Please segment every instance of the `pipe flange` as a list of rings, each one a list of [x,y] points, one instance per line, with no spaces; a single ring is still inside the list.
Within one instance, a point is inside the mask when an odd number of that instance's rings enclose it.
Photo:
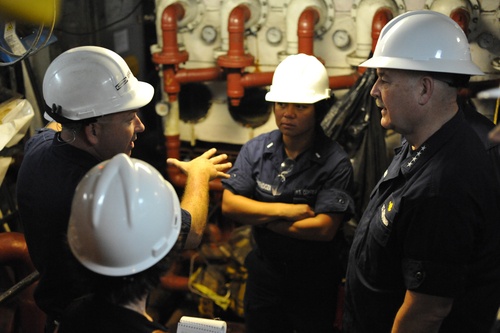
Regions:
[[[346,61],[352,66],[357,66],[368,58],[373,46],[372,27],[374,16],[377,12],[379,10],[383,8],[390,10],[394,17],[395,17],[404,12],[406,7],[402,0],[355,0],[352,6],[351,15],[356,24],[356,48],[352,53],[347,56]]]
[[[240,69],[246,67],[248,67],[254,65],[254,58],[252,55],[248,54],[243,54],[245,55],[234,56],[226,55],[222,55],[217,58],[217,63],[220,67],[225,68]]]
[[[194,30],[201,22],[203,18],[205,11],[205,6],[202,0],[163,0],[160,4],[156,6],[157,13],[161,13],[166,7],[172,4],[177,3],[181,4],[185,10],[185,14],[183,18],[177,23],[179,32],[190,32]]]
[[[479,20],[480,10],[480,6],[477,0],[426,0],[424,8],[430,10],[434,11],[439,12],[447,16],[449,16],[453,10],[460,8],[465,10],[471,15],[470,18],[468,29],[465,33],[468,35],[476,30],[477,24]]]
[[[245,30],[249,33],[253,34],[257,33],[265,22],[267,18],[268,12],[268,0],[228,0],[228,1],[224,1],[223,6],[224,10],[226,9],[232,9],[242,4],[246,5],[249,9],[251,13],[251,16],[247,22],[245,22]],[[228,15],[230,11],[229,10]],[[227,27],[227,21],[226,24]]]
[[[406,6],[404,0],[354,0],[353,4],[352,5],[351,16],[355,21],[358,14],[357,12],[358,10],[362,4],[367,6],[370,7],[378,7],[387,5],[388,2],[393,4],[392,5],[394,6],[388,6],[391,7],[395,6],[398,8],[399,14],[404,13],[405,9],[406,11]],[[371,21],[370,24],[371,26]]]
[[[315,26],[315,36],[316,38],[320,37],[326,33],[330,29],[334,22],[335,9],[334,8],[333,1],[319,0],[287,0],[283,5],[286,11],[290,7],[292,2],[300,1],[300,5],[299,8],[305,8],[309,6],[319,7],[326,10],[325,12],[321,12],[320,15],[319,22]]]

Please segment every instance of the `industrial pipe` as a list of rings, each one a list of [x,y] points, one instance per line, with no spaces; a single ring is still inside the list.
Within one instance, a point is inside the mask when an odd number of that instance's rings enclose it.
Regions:
[[[15,318],[20,331],[37,333],[42,332],[46,318],[45,314],[37,307],[33,299],[33,295],[39,275],[32,263],[25,240],[24,234],[17,232],[2,232],[0,235],[0,264],[4,266],[11,266],[14,271],[16,284],[0,295],[0,302],[4,310],[3,316],[4,324],[8,325],[12,317],[12,326]]]
[[[347,89],[353,86],[355,82],[359,79],[361,73],[357,72],[353,72],[355,73],[345,75],[335,76],[329,76],[329,85],[330,89],[334,90],[343,89]]]
[[[382,29],[394,16],[392,11],[386,7],[382,7],[377,10],[374,15],[372,21],[372,31],[371,35],[372,39],[372,47],[371,51],[374,52]]]
[[[244,88],[271,85],[274,72],[244,73],[245,67],[254,65],[254,57],[245,53],[244,42],[245,22],[250,19],[251,12],[247,6],[243,4],[236,7],[231,11],[228,20],[229,46],[227,53],[218,57],[217,62],[219,67],[198,69],[179,69],[179,64],[187,60],[188,56],[186,51],[180,52],[177,43],[177,21],[185,14],[182,6],[178,4],[173,4],[165,8],[162,17],[163,45],[162,51],[153,55],[153,62],[163,65],[163,78],[164,90],[171,104],[171,109],[165,120],[165,144],[168,157],[180,159],[180,149],[181,143],[178,128],[178,122],[179,114],[177,97],[182,83],[207,81],[221,79],[224,72],[226,74],[227,88],[227,95],[232,106],[238,106],[241,99],[244,95]],[[320,14],[316,7],[309,6],[301,13],[296,31],[299,38],[300,52],[313,55],[314,27],[318,20]],[[354,74],[330,77],[329,81],[331,89],[342,89],[351,87],[359,77],[358,72]],[[174,166],[167,166],[168,179],[176,186],[181,187],[185,186],[187,176]],[[224,190],[220,180],[215,180],[210,183],[210,190],[220,191]]]
[[[454,20],[460,27],[464,32],[466,36],[467,34],[468,36],[470,19],[470,14],[466,9],[462,8],[456,8],[449,14],[450,18]]]
[[[187,276],[179,275],[180,271],[179,267],[177,260],[172,266],[168,272],[160,278],[160,283],[162,287],[170,290],[183,291],[187,292],[189,289],[188,285],[189,281],[189,277]]]
[[[372,36],[373,32],[373,28],[372,25],[375,13],[382,9],[390,11],[393,17],[398,14],[398,7],[394,1],[395,0],[363,0],[357,5],[356,16],[357,45],[355,52],[350,57],[357,59],[360,63],[368,58],[373,48],[373,44],[374,40]],[[383,11],[378,15],[383,15],[384,11]],[[383,23],[384,19],[380,22]]]
[[[244,23],[250,18],[251,12],[246,5],[239,5],[232,10],[228,18],[229,48],[227,54],[219,56],[217,60],[217,64],[226,71],[227,89],[227,95],[230,100],[231,105],[238,106],[242,97],[244,96],[244,88],[241,82],[242,73],[245,67],[254,65],[254,58],[249,54],[245,53],[244,46]]]
[[[185,11],[183,6],[179,3],[175,3],[166,7],[162,14],[161,26],[162,30],[162,39],[163,43],[161,51],[153,54],[152,57],[154,63],[162,65],[163,83],[163,90],[168,95],[168,99],[171,104],[171,110],[164,120],[164,125],[165,143],[168,157],[180,159],[180,141],[178,127],[179,117],[178,102],[177,100],[181,83],[214,80],[220,77],[221,72],[219,68],[187,69],[179,69],[179,65],[189,59],[188,52],[179,50],[177,39],[177,21],[183,18]],[[171,166],[167,166],[167,174],[169,179],[175,186],[184,187],[186,183],[186,175],[181,172],[178,168]],[[219,189],[219,186],[213,186],[211,182],[211,188]]]
[[[319,20],[319,13],[315,7],[307,7],[301,14],[298,21],[298,27],[297,31],[298,41],[298,53],[303,53],[309,55],[313,55],[314,53],[313,47],[314,33],[314,29],[315,25]]]
[[[217,67],[197,69],[179,69],[180,64],[188,60],[189,56],[187,52],[179,50],[177,38],[177,21],[183,18],[185,11],[184,7],[177,2],[166,7],[163,12],[161,24],[162,30],[162,37],[163,43],[161,52],[153,53],[153,62],[163,65],[163,88],[167,95],[170,102],[176,101],[181,88],[180,85],[183,83],[216,80],[221,78],[222,71]]]
[[[313,51],[308,48],[312,47],[312,40],[314,36],[314,27],[321,18],[322,13],[327,13],[327,8],[324,1],[320,0],[292,0],[288,5],[286,15],[286,40],[287,44],[286,53],[288,55],[300,53],[299,48],[300,37],[303,37],[302,42],[305,43],[301,46],[306,54],[312,55]],[[299,30],[304,30],[300,32],[302,36],[298,35]],[[312,32],[312,36],[305,36],[311,34]],[[311,41],[307,41],[310,37]]]
[[[4,265],[15,264],[20,265],[23,269],[25,273],[33,271],[36,268],[34,268],[30,258],[24,236],[22,233],[14,232],[5,232],[0,234],[0,262]]]
[[[183,6],[177,2],[168,6],[163,10],[161,22],[162,34],[162,40],[163,42],[161,51],[157,52],[152,55],[152,61],[157,64],[162,65],[163,75],[163,89],[168,94],[169,100],[171,102],[175,101],[180,90],[180,84],[175,79],[175,75],[179,68],[179,64],[180,64],[188,60],[189,56],[187,52],[179,50],[177,39],[177,21],[183,18],[185,11]]]
[[[474,8],[469,0],[435,0],[429,5],[425,5],[429,9],[441,13],[448,16],[456,22],[462,29],[467,36],[471,29],[471,25],[474,24],[472,18],[474,15]]]
[[[185,51],[180,51],[178,46],[177,35],[177,21],[183,19],[185,12],[184,7],[177,2],[166,7],[163,12],[161,20],[162,36],[162,51],[153,54],[153,62],[164,65],[178,65],[188,60],[188,53]]]

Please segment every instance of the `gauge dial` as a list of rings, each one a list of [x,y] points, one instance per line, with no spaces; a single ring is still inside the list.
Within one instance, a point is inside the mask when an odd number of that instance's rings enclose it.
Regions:
[[[208,25],[203,27],[201,33],[201,37],[204,42],[208,44],[212,44],[216,40],[217,36],[217,31],[214,26]]]
[[[266,38],[269,43],[273,45],[275,45],[279,44],[282,40],[282,34],[281,30],[275,27],[272,27],[268,29],[266,33]]]
[[[162,117],[167,116],[169,112],[170,108],[169,104],[167,102],[161,101],[155,105],[155,110],[158,115]]]
[[[345,30],[336,30],[333,34],[332,38],[333,40],[334,45],[338,47],[339,48],[344,48],[350,45],[350,37],[349,33]]]

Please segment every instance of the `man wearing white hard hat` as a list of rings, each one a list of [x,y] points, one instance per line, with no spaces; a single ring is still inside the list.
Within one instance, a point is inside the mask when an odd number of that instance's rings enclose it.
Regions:
[[[229,171],[231,178],[222,180],[225,189],[223,193],[222,210],[225,215],[240,223],[251,225],[257,246],[246,258],[248,273],[244,302],[246,333],[286,332],[303,332],[330,333],[334,331],[337,287],[344,272],[340,259],[342,244],[342,225],[353,213],[353,201],[350,194],[353,183],[353,171],[348,156],[339,144],[326,137],[319,124],[329,108],[330,91],[327,71],[323,64],[313,56],[301,54],[287,56],[276,68],[271,87],[265,98],[272,104],[278,129],[261,135],[247,142],[240,151],[233,168]]]
[[[401,147],[397,148],[392,162],[372,192],[370,201],[358,225],[350,252],[346,282],[346,304],[343,324],[346,332],[476,332],[490,333],[500,302],[500,214],[498,206],[500,195],[492,167],[482,142],[467,122],[457,103],[457,88],[467,84],[470,75],[482,75],[481,71],[472,62],[467,38],[460,27],[446,15],[430,11],[408,12],[393,19],[382,30],[373,57],[360,65],[377,69],[378,79],[372,88],[371,93],[381,110],[381,126],[399,132],[404,139]]]
[[[83,293],[72,274],[72,266],[77,264],[65,244],[65,234],[70,214],[71,200],[77,184],[89,169],[101,162],[121,153],[131,155],[135,139],[145,128],[138,116],[139,109],[151,101],[154,92],[152,85],[137,80],[122,57],[110,50],[95,46],[81,46],[69,50],[56,57],[49,66],[43,79],[43,92],[45,101],[48,107],[45,119],[54,120],[36,134],[27,142],[17,181],[17,201],[31,259],[41,276],[35,293],[36,304],[48,315],[48,324],[58,317],[69,301]],[[232,165],[223,161],[227,158],[225,154],[214,156],[216,149],[211,149],[192,161],[186,163],[171,158],[167,162],[178,167],[189,176],[181,203],[184,227],[181,234],[187,247],[196,247],[201,239],[206,222],[208,207],[208,181],[217,177],[229,177],[223,171]]]

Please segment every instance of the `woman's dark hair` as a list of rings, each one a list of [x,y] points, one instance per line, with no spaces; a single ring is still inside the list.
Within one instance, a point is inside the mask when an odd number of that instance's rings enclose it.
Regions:
[[[332,94],[330,98],[321,100],[315,103],[314,102],[315,114],[315,121],[317,128],[321,123],[323,119],[328,112],[335,101],[334,95]]]
[[[149,292],[156,287],[160,283],[160,279],[170,268],[182,248],[183,241],[180,236],[176,243],[166,256],[151,267],[141,272],[132,275],[115,277],[116,276],[105,276],[91,271],[82,266],[79,273],[80,281],[88,286],[88,292],[94,294],[97,299],[101,299],[117,305],[124,305],[141,299]]]

